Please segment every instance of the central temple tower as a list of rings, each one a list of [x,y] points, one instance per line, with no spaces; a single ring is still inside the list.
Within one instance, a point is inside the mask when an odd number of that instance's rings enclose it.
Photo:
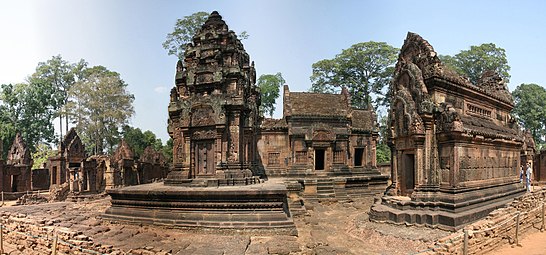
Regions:
[[[169,114],[168,131],[173,140],[173,168],[164,182],[169,185],[190,185],[194,186],[241,185],[256,183],[259,179],[251,169],[255,169],[256,155],[257,132],[259,117],[260,95],[256,86],[256,74],[254,66],[235,33],[230,30],[217,11],[211,13],[208,19],[186,47],[183,61],[178,61],[176,71],[175,86],[171,91]]]

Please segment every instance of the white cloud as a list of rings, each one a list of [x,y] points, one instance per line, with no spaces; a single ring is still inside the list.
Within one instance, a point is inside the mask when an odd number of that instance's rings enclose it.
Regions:
[[[161,94],[167,91],[167,88],[163,86],[158,86],[154,88],[154,91],[159,94]]]

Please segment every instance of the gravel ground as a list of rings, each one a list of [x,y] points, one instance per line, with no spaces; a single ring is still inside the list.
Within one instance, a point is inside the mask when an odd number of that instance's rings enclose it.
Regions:
[[[283,236],[259,235],[247,233],[233,234],[221,234],[210,232],[199,232],[148,226],[114,224],[101,220],[101,215],[111,203],[108,197],[99,199],[76,202],[61,202],[32,205],[10,206],[0,208],[0,212],[7,212],[25,214],[27,218],[51,225],[65,227],[82,232],[93,239],[97,243],[108,245],[128,251],[153,247],[155,250],[168,251],[172,254],[309,254],[410,254],[425,249],[436,240],[450,233],[436,229],[401,226],[369,222],[367,214],[374,198],[361,199],[348,203],[310,203],[306,205],[308,210],[306,215],[294,219],[298,230],[298,236]]]

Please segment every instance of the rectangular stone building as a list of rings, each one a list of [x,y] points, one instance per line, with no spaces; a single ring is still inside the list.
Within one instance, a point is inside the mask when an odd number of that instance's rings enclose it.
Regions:
[[[298,92],[290,92],[288,86],[284,85],[283,104],[284,110],[282,119],[265,119],[261,127],[258,148],[261,162],[265,169],[267,176],[328,176],[343,175],[368,172],[376,168],[375,148],[378,137],[378,131],[375,125],[375,113],[371,110],[363,110],[351,108],[348,91],[344,88],[341,94],[329,94]]]
[[[380,193],[386,185],[388,176],[380,173],[376,165],[376,144],[378,137],[378,129],[376,125],[376,117],[373,110],[358,109],[351,107],[349,92],[344,88],[340,94],[333,94],[298,92],[290,92],[285,84],[283,96],[283,119],[265,119],[260,129],[258,142],[259,166],[263,167],[264,174],[269,177],[285,177],[289,187],[308,196],[322,198],[335,198],[342,199],[347,196]],[[302,186],[288,184],[291,180]]]

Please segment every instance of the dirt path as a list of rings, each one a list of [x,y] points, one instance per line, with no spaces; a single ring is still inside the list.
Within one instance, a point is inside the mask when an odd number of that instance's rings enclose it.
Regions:
[[[512,249],[512,245],[506,244],[498,249],[494,250],[487,254],[494,255],[546,255],[546,242],[543,240],[546,240],[546,232],[540,232],[536,231],[536,232],[529,233],[523,236],[523,238],[520,242],[521,246],[522,247],[516,246]]]

